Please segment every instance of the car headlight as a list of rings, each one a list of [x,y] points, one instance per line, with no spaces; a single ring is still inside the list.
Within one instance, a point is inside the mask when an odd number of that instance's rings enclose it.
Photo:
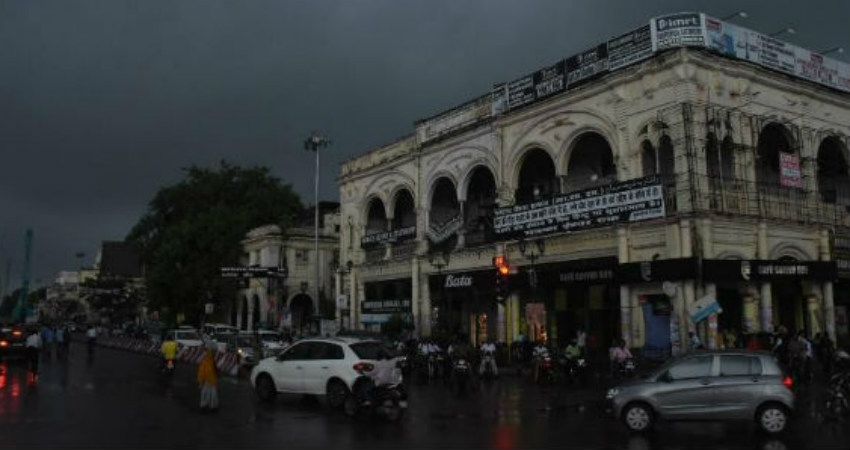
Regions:
[[[618,395],[620,391],[619,390],[618,388],[611,388],[607,391],[606,395],[606,399],[612,399]]]

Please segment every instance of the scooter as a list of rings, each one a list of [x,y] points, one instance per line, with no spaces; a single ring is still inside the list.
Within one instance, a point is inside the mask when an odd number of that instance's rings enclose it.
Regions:
[[[174,376],[176,365],[174,359],[164,359],[163,357],[159,368],[160,380],[163,386],[169,386]]]
[[[393,422],[399,421],[408,407],[408,398],[401,382],[376,386],[372,378],[362,374],[357,379],[352,390],[352,394],[347,397],[343,406],[345,414],[351,417],[365,417],[379,416]]]
[[[454,362],[452,372],[453,387],[456,395],[460,397],[465,396],[470,389],[471,379],[471,367],[467,360],[462,358],[460,358]]]
[[[490,380],[496,377],[496,374],[494,370],[495,365],[494,361],[494,357],[492,352],[482,352],[482,359],[481,363],[483,367],[482,374],[483,379]]]

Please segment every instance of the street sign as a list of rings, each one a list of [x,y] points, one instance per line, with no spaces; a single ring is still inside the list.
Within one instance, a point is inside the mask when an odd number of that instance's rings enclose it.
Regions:
[[[221,278],[286,278],[288,274],[286,267],[221,267]]]
[[[717,314],[722,313],[722,309],[720,305],[714,297],[709,295],[707,295],[697,300],[688,307],[692,322],[696,324],[708,318],[712,314]]]

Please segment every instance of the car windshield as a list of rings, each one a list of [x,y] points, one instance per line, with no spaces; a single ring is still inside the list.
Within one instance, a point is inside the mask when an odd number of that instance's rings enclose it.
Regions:
[[[196,332],[192,331],[180,331],[176,333],[176,339],[181,340],[200,340],[200,337]]]
[[[364,342],[352,344],[349,346],[359,358],[369,360],[376,360],[384,358],[389,358],[393,357],[393,352],[381,343],[372,341],[373,342]]]

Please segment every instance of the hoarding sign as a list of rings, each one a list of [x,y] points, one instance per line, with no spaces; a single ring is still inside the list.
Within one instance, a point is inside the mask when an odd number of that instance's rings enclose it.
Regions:
[[[572,86],[577,84],[584,80],[589,79],[608,70],[608,53],[607,43],[599,45],[594,48],[573,56],[566,60],[567,80],[567,85]]]
[[[607,41],[608,70],[613,71],[651,57],[653,52],[652,43],[651,30],[649,25],[645,25],[633,31]]]
[[[529,75],[508,83],[508,109],[514,109],[534,102],[535,98],[534,75]]]
[[[363,314],[386,314],[403,313],[412,311],[412,304],[410,299],[389,299],[385,300],[364,300],[361,304],[361,309]]]
[[[492,91],[491,112],[491,116],[496,116],[507,111],[508,107],[508,95],[507,86],[505,83],[501,83],[494,86]]]
[[[361,240],[361,247],[377,246],[382,244],[406,241],[415,238],[416,234],[416,226],[411,226],[394,230],[369,234],[362,237]]]
[[[780,185],[787,187],[802,188],[802,180],[799,157],[796,153],[786,153],[781,151],[779,152],[780,166]]]
[[[566,87],[564,76],[564,63],[560,62],[552,66],[542,69],[534,74],[534,82],[536,101],[544,98],[564,91]]]
[[[652,19],[652,30],[653,50],[658,51],[686,46],[705,46],[704,30],[702,14],[698,13],[679,13]]]
[[[662,184],[657,176],[644,178],[587,189],[553,197],[542,201],[495,209],[494,231],[500,238],[509,237],[527,237],[599,227],[624,222],[634,222],[665,216]]]
[[[850,278],[850,228],[837,226],[834,231],[833,236],[833,258],[836,264],[837,274],[838,278]]]

